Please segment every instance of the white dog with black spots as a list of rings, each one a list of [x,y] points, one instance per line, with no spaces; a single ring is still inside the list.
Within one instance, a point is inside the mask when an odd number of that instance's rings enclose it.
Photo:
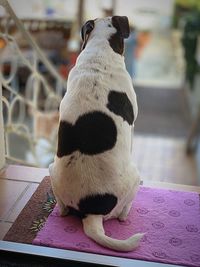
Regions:
[[[118,16],[104,18],[86,21],[81,32],[83,41],[82,50],[77,59],[76,64],[70,72],[67,84],[67,91],[60,105],[60,118],[59,122],[57,155],[49,168],[50,172],[52,187],[62,216],[69,214],[78,215],[82,220],[85,234],[102,246],[118,251],[130,251],[136,248],[143,234],[138,233],[125,240],[117,240],[105,235],[103,220],[114,218],[121,220],[126,220],[139,186],[140,177],[133,163],[131,153],[132,131],[138,111],[136,98],[131,79],[126,69],[124,61],[124,39],[129,37],[129,25],[127,17]]]

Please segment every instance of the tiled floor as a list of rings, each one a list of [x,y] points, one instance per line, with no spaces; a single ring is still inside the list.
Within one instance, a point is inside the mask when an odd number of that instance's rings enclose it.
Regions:
[[[133,153],[133,158],[140,172],[142,180],[144,180],[147,185],[149,181],[157,183],[157,181],[191,185],[197,185],[197,177],[196,164],[194,158],[190,158],[185,155],[185,144],[183,139],[167,138],[140,136],[136,135],[134,138]],[[0,174],[0,238],[1,240],[7,231],[8,231],[12,224],[34,192],[44,176],[48,175],[48,169],[41,169],[19,166],[10,165],[6,170]]]
[[[179,184],[192,185],[198,185],[198,181],[197,164],[194,156],[187,156],[185,152],[185,138],[171,138],[151,136],[147,136],[135,135],[134,139],[133,148],[133,157],[134,161],[140,172],[142,180],[155,181],[167,182]]]
[[[189,116],[190,112],[188,107],[184,89],[175,89],[171,90],[167,88],[157,88],[135,87],[137,97],[138,109],[138,116],[135,122],[135,131],[139,136],[139,134],[146,135],[151,135],[167,137],[180,138],[187,138],[188,136],[191,125],[190,117]]]
[[[41,169],[19,166],[10,165],[5,171],[0,173],[0,239],[2,239],[13,223],[36,189],[44,176],[48,175],[48,169]]]

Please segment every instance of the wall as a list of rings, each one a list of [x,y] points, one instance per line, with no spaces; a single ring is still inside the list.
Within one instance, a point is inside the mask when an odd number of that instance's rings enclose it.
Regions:
[[[116,5],[117,13],[120,15],[126,15],[129,17],[129,21],[138,28],[141,29],[146,30],[150,30],[158,28],[166,28],[170,27],[171,21],[171,17],[173,14],[174,4],[175,0],[131,0],[133,1],[128,0],[125,0],[121,1],[117,1],[117,7]]]
[[[173,13],[174,0],[116,0],[116,15],[124,15],[128,16],[130,22],[140,29],[149,30],[156,28],[169,28],[171,21],[171,17]],[[76,19],[77,15],[78,0],[11,0],[9,1],[16,13],[20,17],[34,17],[32,18],[39,17],[49,16],[72,20]],[[110,8],[112,4],[112,0],[85,0],[85,10],[84,8],[85,20],[93,18],[102,17],[104,8]],[[54,9],[53,13],[50,12]]]
[[[51,17],[65,19],[69,20],[73,20],[76,18],[77,12],[77,8],[78,0],[9,0],[9,2],[13,8],[19,18],[36,18]]]

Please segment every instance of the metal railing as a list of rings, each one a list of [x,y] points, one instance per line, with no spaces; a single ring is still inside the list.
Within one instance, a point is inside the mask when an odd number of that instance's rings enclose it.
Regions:
[[[0,41],[4,43],[4,47],[0,49],[0,95],[2,94],[0,102],[0,168],[4,163],[4,159],[14,162],[30,165],[43,166],[48,165],[48,158],[46,162],[42,161],[45,157],[49,158],[49,153],[54,153],[56,136],[56,127],[50,120],[56,121],[58,118],[58,107],[61,100],[63,91],[66,90],[66,81],[62,78],[35,41],[29,32],[25,28],[23,24],[17,17],[9,4],[7,0],[0,0],[0,4],[4,9],[6,14],[1,21]],[[15,36],[10,31],[10,25],[14,23],[22,38],[25,39],[29,47],[28,51],[23,51],[16,40]],[[23,88],[20,87],[18,73],[21,68],[23,78],[23,70],[26,69],[26,80]],[[45,70],[55,81],[53,86],[46,76],[40,70],[38,65],[42,63]],[[21,158],[15,150],[23,145],[26,152]],[[50,121],[52,129],[44,125]],[[2,115],[3,113],[4,123],[2,121]],[[41,152],[41,146],[45,147]],[[40,128],[47,128],[45,131]],[[43,130],[43,134],[39,133]],[[3,155],[5,150],[5,156]]]

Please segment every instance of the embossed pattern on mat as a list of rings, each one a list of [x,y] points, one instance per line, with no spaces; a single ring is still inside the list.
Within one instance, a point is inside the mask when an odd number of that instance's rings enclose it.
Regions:
[[[60,217],[56,206],[48,219],[44,227],[38,234],[33,243],[37,245],[42,245],[66,249],[82,251],[122,257],[167,263],[177,264],[189,266],[200,266],[200,209],[199,196],[197,193],[158,189],[154,189],[145,187],[141,187],[135,200],[128,218],[124,223],[117,220],[109,220],[104,223],[105,231],[108,236],[119,239],[125,239],[138,232],[145,232],[146,234],[143,238],[139,248],[132,252],[125,253],[121,253],[106,249],[100,246],[85,236],[83,232],[81,221],[77,218],[70,216],[64,217]]]

